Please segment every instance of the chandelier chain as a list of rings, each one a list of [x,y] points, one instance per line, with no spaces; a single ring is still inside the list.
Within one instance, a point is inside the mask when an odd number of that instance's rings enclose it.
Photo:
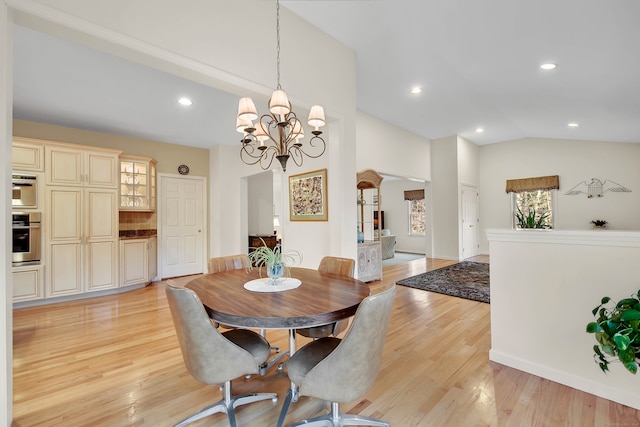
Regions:
[[[280,80],[280,15],[279,0],[276,0],[276,30],[277,38],[276,36],[277,44],[277,89],[281,89]]]
[[[301,140],[304,136],[302,124],[295,113],[291,110],[291,104],[280,83],[280,53],[281,49],[280,26],[280,1],[276,0],[276,62],[277,86],[268,102],[269,112],[259,116],[251,98],[244,98],[240,99],[236,124],[236,130],[242,134],[240,156],[241,160],[246,164],[250,165],[259,164],[261,168],[265,170],[270,169],[274,158],[280,162],[283,172],[286,172],[286,165],[289,158],[298,166],[302,166],[304,157],[317,158],[324,154],[327,146],[318,128],[325,125],[324,109],[319,105],[312,106],[309,115],[308,124],[316,129],[311,131],[311,137],[305,147]],[[255,127],[252,121],[258,119]]]

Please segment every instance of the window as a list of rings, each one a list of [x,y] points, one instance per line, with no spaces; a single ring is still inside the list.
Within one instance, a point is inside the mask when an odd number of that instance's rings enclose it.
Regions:
[[[530,228],[553,228],[553,209],[555,192],[559,187],[559,176],[544,176],[543,177],[507,180],[506,193],[512,193],[512,212],[513,228],[517,229]]]
[[[424,189],[420,189],[416,190],[408,190],[404,191],[404,200],[407,201],[408,213],[409,235],[423,236],[426,234],[425,215],[425,194]]]
[[[409,235],[415,235],[424,236],[426,231],[425,224],[425,199],[419,199],[417,200],[412,200],[408,201],[409,221]]]
[[[525,228],[553,228],[553,194],[554,190],[535,190],[533,191],[525,191],[516,193],[512,193],[512,197],[514,228],[518,229]]]

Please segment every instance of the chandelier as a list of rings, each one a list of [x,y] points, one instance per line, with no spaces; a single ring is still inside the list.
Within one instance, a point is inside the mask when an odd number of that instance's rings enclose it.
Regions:
[[[258,164],[265,170],[270,168],[275,157],[282,165],[282,171],[286,171],[287,161],[291,158],[298,167],[302,165],[304,156],[315,158],[319,157],[325,152],[326,142],[319,136],[323,133],[318,129],[326,124],[323,107],[319,105],[312,106],[309,113],[308,124],[315,129],[311,131],[312,136],[306,148],[301,141],[304,136],[304,131],[301,122],[293,111],[287,95],[280,85],[280,21],[279,0],[276,0],[277,68],[277,87],[273,92],[268,103],[270,114],[262,114],[254,126],[253,121],[258,119],[258,113],[251,98],[241,98],[239,102],[236,130],[242,134],[240,156],[241,160],[246,164],[251,165]]]

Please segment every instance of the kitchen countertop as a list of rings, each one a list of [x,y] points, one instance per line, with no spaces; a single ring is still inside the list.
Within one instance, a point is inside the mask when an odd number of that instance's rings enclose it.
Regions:
[[[142,230],[119,230],[119,237],[121,240],[126,239],[137,239],[144,238],[153,237],[157,236],[157,229],[146,229]]]

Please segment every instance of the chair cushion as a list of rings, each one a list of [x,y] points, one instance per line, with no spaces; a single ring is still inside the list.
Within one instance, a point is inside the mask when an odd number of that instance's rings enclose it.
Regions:
[[[287,365],[288,374],[291,380],[296,384],[301,384],[305,377],[315,366],[332,352],[340,343],[341,339],[330,337],[324,337],[311,342],[300,349],[291,357]]]
[[[313,327],[308,328],[296,329],[297,333],[303,336],[311,338],[316,338],[327,337],[333,334],[334,327],[334,323]]]
[[[270,353],[270,346],[267,340],[259,334],[249,330],[241,329],[235,329],[221,333],[223,336],[233,343],[249,352],[255,359],[258,364],[261,364],[267,360]]]
[[[382,260],[386,259],[393,258],[395,249],[396,239],[396,235],[383,235],[381,238],[381,248]]]

